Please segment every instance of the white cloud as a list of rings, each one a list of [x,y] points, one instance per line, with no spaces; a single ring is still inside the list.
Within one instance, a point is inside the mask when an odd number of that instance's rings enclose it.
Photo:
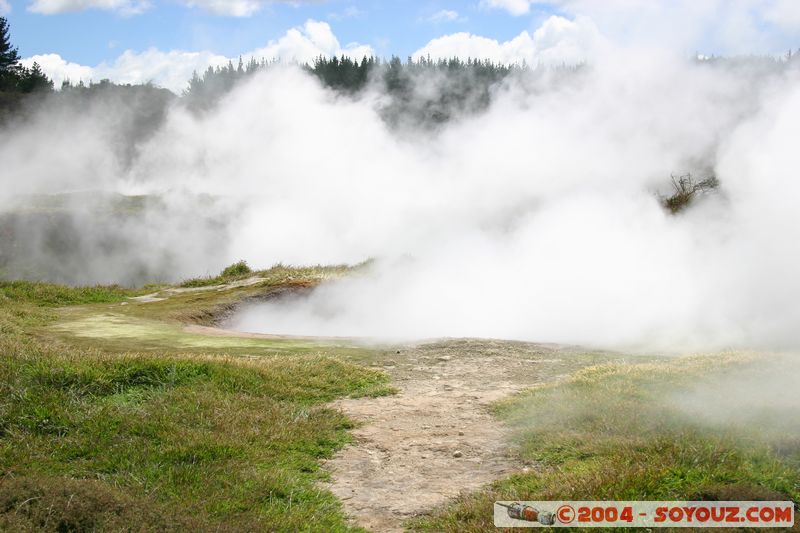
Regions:
[[[343,10],[339,12],[334,12],[329,14],[328,17],[329,19],[338,21],[339,20],[359,18],[363,17],[366,13],[364,11],[355,6],[349,6]]]
[[[259,58],[276,59],[287,61],[309,62],[319,56],[346,55],[357,58],[373,55],[374,51],[371,46],[352,43],[342,46],[328,23],[311,20],[308,20],[303,26],[290,29],[284,36],[277,40],[269,42],[266,46],[245,55]]]
[[[464,32],[460,32],[438,38],[431,41],[424,47],[413,54],[414,59],[429,56],[436,59],[457,57],[464,58],[483,58],[502,63],[514,63],[529,62],[533,59],[534,53],[533,41],[528,31],[523,31],[520,35],[509,41],[501,43],[496,40]]]
[[[458,11],[443,9],[423,19],[427,22],[434,23],[455,22],[454,21],[464,20],[459,15]]]
[[[533,2],[533,0],[482,0],[481,5],[486,7],[493,8],[503,9],[516,16],[527,14],[530,10],[530,6]]]
[[[133,84],[151,81],[157,85],[179,92],[183,91],[194,70],[203,71],[209,66],[221,66],[230,60],[223,55],[217,55],[207,52],[190,52],[175,50],[166,52],[152,48],[140,53],[136,53],[130,50],[126,51],[110,65],[103,63],[94,69],[94,76],[100,79],[107,78],[119,83],[129,83]]]
[[[141,13],[152,6],[152,0],[31,0],[28,9],[32,12],[48,15],[94,9],[117,12],[126,15],[132,15]],[[270,3],[284,3],[294,5],[318,2],[322,0],[179,0],[182,4],[188,7],[199,7],[217,15],[239,17],[247,17],[262,9],[266,5]],[[2,13],[2,7],[9,4],[7,0],[0,0],[0,13]]]
[[[550,16],[534,33],[533,38],[537,62],[545,64],[556,64],[560,63],[573,64],[585,61],[593,56],[602,45],[603,40],[595,25],[590,19],[579,17],[573,21],[557,16]]]
[[[796,0],[776,0],[764,10],[764,19],[778,27],[784,30],[793,32],[800,31],[800,3]]]
[[[188,0],[183,3],[190,7],[200,7],[209,11],[215,14],[228,16],[241,17],[246,17],[251,15],[260,10],[266,2],[259,0]]]
[[[434,58],[449,58],[453,57],[490,59],[495,62],[510,64],[520,63],[539,64],[579,63],[587,60],[599,45],[601,37],[590,20],[579,17],[574,22],[558,16],[553,16],[548,19],[532,35],[525,30],[512,40],[502,42],[492,39],[463,32],[447,35],[433,40],[412,55],[416,58],[430,56]]]
[[[236,62],[239,58],[231,58],[206,52],[192,52],[177,50],[165,51],[152,48],[139,53],[127,50],[111,63],[105,63],[92,67],[68,62],[57,54],[34,56],[24,60],[23,64],[30,65],[35,61],[39,63],[46,74],[54,80],[57,88],[65,78],[74,82],[107,79],[120,83],[141,83],[151,81],[157,85],[179,93],[185,89],[193,71],[203,72],[208,66],[219,66],[231,61]],[[309,20],[303,26],[291,29],[279,39],[270,42],[264,47],[241,55],[246,58],[251,57],[285,61],[309,62],[319,56],[346,55],[357,58],[375,53],[370,46],[354,43],[342,46],[328,23]]]
[[[29,11],[36,13],[48,15],[94,9],[112,11],[127,15],[139,14],[149,8],[151,4],[149,0],[33,0],[28,7]]]
[[[27,67],[31,67],[34,62],[38,63],[46,74],[53,80],[56,87],[60,87],[63,81],[69,80],[75,83],[82,81],[89,81],[94,76],[94,70],[90,67],[65,61],[59,54],[45,54],[43,55],[36,55],[22,60],[21,63]]]
[[[38,61],[44,72],[54,81],[55,86],[59,87],[64,80],[69,80],[74,83],[81,81],[85,82],[109,79],[115,82],[137,84],[151,81],[156,84],[179,93],[184,89],[194,70],[203,71],[209,66],[218,66],[228,62],[230,58],[205,52],[163,51],[152,48],[140,53],[127,50],[112,63],[105,63],[92,67],[66,61],[58,54],[37,55],[23,60],[23,65],[29,66]]]
[[[481,6],[492,9],[502,9],[515,16],[528,14],[537,6],[570,17],[584,16],[592,19],[604,36],[622,46],[668,49],[688,54],[696,51],[721,54],[778,53],[797,46],[800,30],[800,1],[795,0],[493,0],[481,0]]]
[[[10,3],[6,0],[0,0],[0,16],[2,16],[6,15],[10,13],[12,9]]]

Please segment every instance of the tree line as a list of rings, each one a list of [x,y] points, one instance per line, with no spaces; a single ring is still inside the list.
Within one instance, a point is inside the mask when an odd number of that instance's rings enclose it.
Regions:
[[[405,62],[396,56],[386,60],[379,57],[365,56],[361,60],[345,56],[321,57],[299,66],[320,81],[322,85],[345,95],[356,96],[370,86],[388,97],[378,109],[386,121],[395,125],[404,123],[434,125],[447,121],[457,114],[481,111],[489,105],[495,87],[512,74],[549,72],[567,76],[584,68],[564,66],[546,69],[530,69],[526,64],[510,65],[474,58],[463,60],[455,57],[450,59],[408,58]],[[239,58],[237,65],[232,61],[217,67],[209,66],[203,73],[194,72],[179,100],[192,111],[203,112],[211,108],[241,81],[277,65],[277,61]],[[53,93],[53,83],[36,63],[28,68],[21,65],[18,50],[11,44],[10,31],[7,19],[0,17],[0,121],[30,93]],[[118,98],[151,99],[165,104],[172,99],[152,84],[119,85],[106,81],[73,84],[68,80],[62,84],[60,93],[85,100],[116,93]],[[715,57],[696,59],[700,63],[714,66],[758,68],[766,74],[791,64],[797,64],[799,55],[790,52],[784,59],[761,56],[726,58]]]
[[[347,95],[355,95],[372,85],[391,97],[382,110],[385,119],[396,123],[402,120],[421,121],[436,123],[449,119],[454,112],[480,109],[489,104],[491,87],[513,72],[525,69],[524,65],[512,66],[476,59],[461,60],[457,58],[437,60],[425,58],[403,61],[397,56],[387,60],[377,57],[364,57],[360,60],[348,57],[321,57],[299,66],[320,81],[323,86]],[[18,49],[12,45],[8,20],[0,17],[0,119],[19,107],[25,96],[31,93],[53,93],[53,84],[36,62],[29,68],[21,65]],[[211,66],[201,73],[194,73],[181,97],[182,102],[194,111],[202,112],[211,108],[239,82],[259,72],[274,67],[278,62],[252,58],[245,62],[241,57],[236,65],[230,60],[226,65],[215,67]],[[157,100],[164,100],[153,84],[129,85],[121,86],[106,80],[73,83],[68,79],[62,83],[60,94],[84,99],[115,92],[126,94],[137,88],[154,94]],[[433,81],[436,90],[420,94],[416,81],[424,76]]]
[[[394,124],[402,121],[438,123],[448,120],[454,113],[464,111],[478,111],[489,104],[492,87],[513,73],[527,69],[526,65],[504,65],[487,60],[450,58],[434,60],[428,57],[403,61],[396,56],[388,60],[373,56],[366,56],[359,60],[347,56],[321,57],[299,66],[319,80],[323,86],[347,95],[356,95],[371,86],[390,97],[389,102],[380,110],[385,118]],[[202,74],[195,72],[182,96],[185,103],[192,109],[202,111],[212,108],[217,101],[240,81],[277,65],[275,61],[250,59],[246,62],[240,58],[237,65],[230,61],[225,65],[207,68]],[[417,82],[423,78],[427,81],[426,87],[436,89],[421,91]]]
[[[10,35],[10,27],[6,18],[0,16],[0,91],[9,92],[29,93],[39,90],[53,90],[53,83],[44,73],[38,63],[34,63],[30,68],[21,65],[18,49],[12,45]]]
[[[458,58],[433,60],[429,57],[416,60],[409,58],[405,63],[397,57],[386,60],[373,56],[364,56],[360,61],[344,55],[329,57],[319,56],[310,63],[302,64],[302,68],[317,78],[327,87],[351,93],[357,92],[363,89],[371,82],[380,82],[390,92],[406,91],[408,83],[416,75],[435,72],[451,75],[468,72],[475,80],[484,80],[489,83],[496,83],[513,71],[525,69],[526,65],[505,65],[486,60],[472,59],[462,60]],[[227,65],[215,67],[210,66],[201,74],[194,72],[184,96],[200,98],[204,96],[227,92],[240,80],[260,71],[267,69],[279,63],[275,61],[250,59],[246,64],[240,56],[237,67],[230,60]]]
[[[38,63],[34,63],[29,69],[21,64],[18,49],[11,44],[10,27],[6,18],[0,16],[0,124],[22,107],[22,104],[30,95],[53,92],[53,83],[45,74]]]

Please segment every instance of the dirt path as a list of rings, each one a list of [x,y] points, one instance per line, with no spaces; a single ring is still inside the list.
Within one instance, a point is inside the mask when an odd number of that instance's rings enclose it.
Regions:
[[[522,464],[517,458],[510,437],[510,429],[490,414],[489,407],[492,402],[524,389],[568,375],[579,368],[609,357],[568,347],[505,341],[462,339],[436,341],[386,350],[370,359],[390,374],[394,385],[400,389],[399,394],[382,398],[344,399],[333,404],[361,424],[353,433],[355,441],[326,463],[332,479],[328,489],[341,499],[354,524],[376,532],[403,531],[406,520],[434,509],[462,492],[469,492],[508,474],[535,466]],[[184,332],[216,337],[281,338],[273,335],[251,334],[218,328],[192,325],[185,327]],[[158,301],[179,293],[227,289],[228,285],[191,289],[170,289],[135,299],[141,302]],[[251,278],[236,285],[247,286],[260,282],[260,278]],[[337,343],[354,339],[304,339]]]
[[[534,465],[523,465],[515,459],[507,428],[489,413],[488,407],[491,402],[530,386],[554,379],[574,369],[575,360],[567,356],[572,350],[551,346],[495,341],[459,340],[425,344],[386,353],[385,368],[401,391],[398,395],[375,399],[348,399],[334,404],[363,425],[354,431],[355,443],[347,447],[325,465],[332,475],[332,482],[328,488],[343,501],[346,510],[356,524],[377,532],[402,531],[405,520],[442,504],[462,491],[471,491],[507,474]]]

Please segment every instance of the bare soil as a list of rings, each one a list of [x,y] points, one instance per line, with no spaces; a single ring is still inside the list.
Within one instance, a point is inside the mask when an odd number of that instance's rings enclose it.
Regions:
[[[326,463],[332,480],[328,487],[343,503],[354,524],[378,532],[402,531],[406,520],[443,504],[463,491],[471,491],[513,472],[537,467],[519,462],[510,437],[510,429],[491,415],[489,407],[492,402],[529,387],[556,379],[592,361],[591,357],[576,357],[576,351],[566,347],[486,340],[445,340],[387,351],[381,363],[401,392],[397,395],[379,398],[346,399],[334,405],[362,424],[354,432],[355,441]]]
[[[514,472],[537,467],[520,461],[511,438],[511,429],[491,414],[490,407],[493,402],[522,390],[567,376],[581,367],[610,360],[611,354],[589,352],[572,347],[493,340],[463,339],[444,339],[369,351],[373,354],[360,361],[386,370],[399,391],[396,395],[378,398],[343,399],[333,404],[360,424],[353,432],[354,441],[324,465],[331,475],[326,487],[341,499],[354,525],[378,532],[403,531],[407,519],[430,511],[463,492],[469,492]],[[273,335],[243,333],[218,327],[186,325],[185,332],[207,336],[271,339]],[[368,345],[370,340],[313,338],[316,342],[333,341]],[[140,298],[145,302],[158,300],[176,293],[174,289]],[[258,283],[258,277],[238,282],[243,286]],[[229,286],[204,287],[198,290],[223,290]]]

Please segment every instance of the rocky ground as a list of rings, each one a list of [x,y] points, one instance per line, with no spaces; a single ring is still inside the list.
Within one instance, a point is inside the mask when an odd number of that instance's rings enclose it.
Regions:
[[[392,377],[400,393],[388,397],[339,400],[335,405],[362,424],[354,432],[355,441],[326,464],[333,477],[329,489],[342,500],[348,513],[356,524],[371,530],[382,532],[402,531],[404,521],[442,504],[462,491],[470,491],[515,471],[536,468],[536,464],[524,464],[516,457],[508,428],[490,413],[490,403],[523,389],[556,379],[572,371],[580,359],[572,349],[558,346],[483,340],[451,340],[404,347],[386,354],[386,359],[380,363]]]

